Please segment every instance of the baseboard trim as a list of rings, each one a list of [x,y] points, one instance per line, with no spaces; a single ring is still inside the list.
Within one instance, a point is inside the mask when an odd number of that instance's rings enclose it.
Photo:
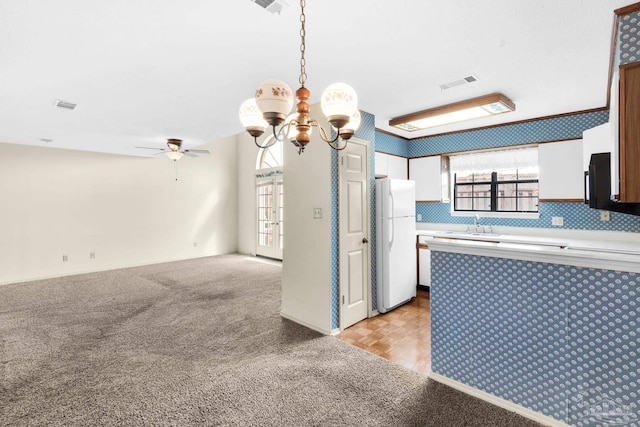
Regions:
[[[332,330],[330,335],[334,336],[338,336],[336,335],[340,334],[341,330],[338,328]]]
[[[116,270],[134,268],[174,262],[185,261],[227,255],[245,255],[235,252],[230,252],[226,253],[204,254],[186,258],[182,257],[165,259],[161,259],[153,261],[144,261],[137,263],[108,266],[102,266],[97,268],[87,269],[81,269],[73,271],[62,272],[50,275],[37,276],[11,279],[7,281],[3,279],[0,282],[0,286],[26,283],[28,282],[53,279],[64,278],[81,275],[111,271]]]
[[[326,330],[310,324],[286,313],[282,311],[280,313],[281,317],[299,324],[315,331],[321,333],[325,335],[333,335],[333,331],[331,330]]]
[[[425,285],[422,285],[418,284],[417,286],[417,290],[428,291],[430,291],[430,287]]]
[[[544,425],[554,427],[572,427],[561,421],[516,404],[465,384],[436,373],[430,372],[428,377],[438,382],[448,386],[502,408],[516,413]]]

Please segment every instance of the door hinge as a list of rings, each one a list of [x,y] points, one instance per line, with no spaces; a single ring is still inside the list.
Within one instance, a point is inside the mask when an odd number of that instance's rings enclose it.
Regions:
[[[344,163],[344,157],[341,157],[341,164],[343,167]]]
[[[345,295],[343,295],[342,298],[342,303],[344,306],[345,302]]]

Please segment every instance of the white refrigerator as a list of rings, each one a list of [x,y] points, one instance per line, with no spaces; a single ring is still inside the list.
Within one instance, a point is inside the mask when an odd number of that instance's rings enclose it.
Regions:
[[[377,308],[380,313],[384,313],[406,302],[416,296],[417,278],[416,252],[415,195],[415,182],[409,180],[387,179],[376,179],[376,233],[377,289]]]

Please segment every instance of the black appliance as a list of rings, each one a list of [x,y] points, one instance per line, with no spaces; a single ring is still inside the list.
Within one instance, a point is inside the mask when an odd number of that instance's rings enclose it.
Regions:
[[[640,216],[640,203],[625,203],[614,200],[611,194],[611,155],[609,152],[592,154],[590,159],[589,170],[585,172],[585,203],[592,208],[630,214]]]

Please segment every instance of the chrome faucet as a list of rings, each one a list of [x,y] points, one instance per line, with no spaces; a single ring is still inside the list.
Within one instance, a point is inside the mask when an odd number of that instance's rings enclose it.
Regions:
[[[479,214],[475,213],[473,219],[473,228],[469,227],[467,227],[467,232],[470,233],[484,233],[485,231],[483,226],[480,226],[480,218]]]

